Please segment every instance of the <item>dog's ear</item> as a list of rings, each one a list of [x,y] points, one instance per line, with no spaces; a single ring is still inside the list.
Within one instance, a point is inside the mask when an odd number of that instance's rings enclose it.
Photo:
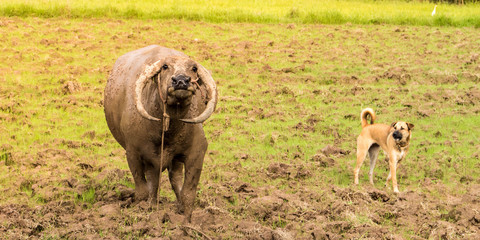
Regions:
[[[392,129],[396,124],[397,122],[393,122],[391,125]]]
[[[410,123],[407,123],[407,125],[410,131],[411,130],[414,128],[414,124]]]

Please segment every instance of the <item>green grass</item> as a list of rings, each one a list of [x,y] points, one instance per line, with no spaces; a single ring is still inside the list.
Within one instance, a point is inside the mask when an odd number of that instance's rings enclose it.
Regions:
[[[89,189],[81,194],[82,195],[78,197],[79,199],[80,200],[90,206],[95,202],[95,189],[91,188]]]
[[[469,4],[461,6],[446,4],[439,4],[435,16],[430,16],[435,4],[426,2],[382,1],[355,0],[349,1],[337,1],[333,0],[321,1],[307,1],[303,0],[295,1],[280,0],[272,1],[261,1],[249,0],[240,2],[231,0],[225,1],[210,1],[202,0],[198,1],[186,0],[174,1],[170,0],[156,1],[108,1],[74,0],[66,2],[47,0],[36,1],[26,0],[9,1],[1,0],[0,5],[0,15],[6,16],[37,17],[98,18],[180,19],[187,20],[217,22],[293,23],[311,23],[334,24],[350,23],[359,24],[385,24],[441,26],[469,26],[480,27],[480,4]]]

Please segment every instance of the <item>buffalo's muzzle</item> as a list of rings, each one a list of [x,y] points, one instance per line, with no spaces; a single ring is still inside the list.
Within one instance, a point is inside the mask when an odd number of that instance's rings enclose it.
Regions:
[[[190,86],[191,77],[190,77],[183,75],[172,76],[172,87],[176,90],[182,89],[185,90]]]

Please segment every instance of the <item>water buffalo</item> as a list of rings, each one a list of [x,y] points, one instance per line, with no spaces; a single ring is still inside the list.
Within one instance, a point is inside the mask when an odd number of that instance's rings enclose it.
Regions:
[[[214,111],[217,100],[217,94],[216,85],[210,73],[201,65],[179,51],[155,45],[132,51],[118,58],[108,79],[104,94],[104,110],[107,123],[112,135],[126,151],[127,161],[135,183],[135,200],[149,200],[156,202],[159,183],[159,167],[163,170],[167,169],[170,182],[176,196],[179,211],[185,214],[185,220],[190,222],[198,183],[201,174],[204,157],[208,145],[204,133],[202,124]],[[164,134],[163,163],[160,167],[162,135],[164,109],[170,120],[168,129]]]

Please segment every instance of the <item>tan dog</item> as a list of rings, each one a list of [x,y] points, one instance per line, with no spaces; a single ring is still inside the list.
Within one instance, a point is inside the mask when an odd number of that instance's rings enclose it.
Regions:
[[[406,122],[395,122],[390,125],[382,124],[374,124],[375,118],[375,113],[371,108],[367,108],[362,111],[360,116],[361,118],[362,131],[357,139],[357,155],[356,166],[354,172],[354,183],[357,184],[359,183],[358,177],[361,166],[366,157],[367,153],[369,154],[370,162],[369,180],[373,186],[373,172],[380,148],[383,149],[387,157],[390,169],[386,182],[386,187],[391,178],[394,192],[399,193],[397,183],[396,172],[399,162],[404,159],[408,151],[411,134],[414,125]],[[368,125],[367,116],[370,115],[371,123]]]

